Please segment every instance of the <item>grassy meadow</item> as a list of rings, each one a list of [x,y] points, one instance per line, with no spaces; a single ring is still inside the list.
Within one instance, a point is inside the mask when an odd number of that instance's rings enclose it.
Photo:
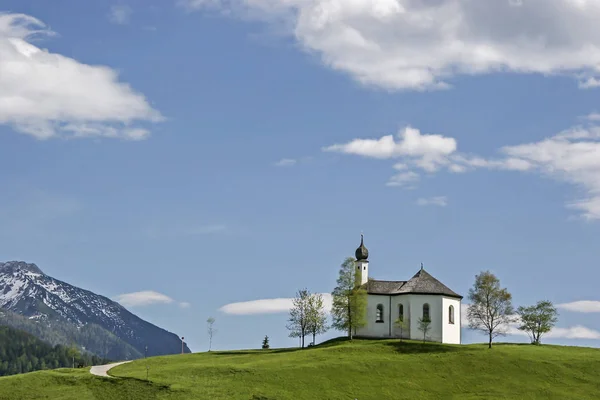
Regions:
[[[387,399],[594,399],[600,398],[600,349],[543,345],[496,344],[491,351],[484,345],[449,345],[391,340],[334,340],[312,348],[234,351],[165,356],[139,360],[114,368],[109,373],[117,379],[94,377],[86,370],[59,369],[0,378],[0,399],[133,399],[287,400],[344,399],[372,400]],[[146,363],[149,367],[149,382],[146,381]]]

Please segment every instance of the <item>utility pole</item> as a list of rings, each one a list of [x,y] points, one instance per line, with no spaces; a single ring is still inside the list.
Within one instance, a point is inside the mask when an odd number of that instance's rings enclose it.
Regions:
[[[147,351],[148,347],[146,344],[145,349],[145,358],[144,358],[146,362],[146,367],[147,375],[146,379],[148,383],[148,379],[149,367],[147,363]]]
[[[181,354],[184,354],[184,338],[182,335],[181,339],[182,347]]]

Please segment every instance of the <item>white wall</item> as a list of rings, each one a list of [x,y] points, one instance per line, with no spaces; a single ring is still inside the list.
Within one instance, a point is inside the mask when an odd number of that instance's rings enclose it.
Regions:
[[[357,330],[357,335],[361,336],[376,337],[389,337],[390,322],[389,313],[390,296],[382,295],[373,295],[369,294],[367,300],[367,314],[366,318],[367,322],[366,326]],[[382,304],[384,309],[383,316],[383,323],[376,323],[376,308],[378,304]],[[394,314],[392,314],[392,319],[394,319]]]
[[[429,303],[431,322],[427,337],[428,341],[456,344],[461,344],[461,329],[460,299],[438,295],[423,295],[411,294],[392,296],[368,294],[367,303],[367,325],[356,332],[357,336],[385,338],[389,337],[400,338],[400,329],[393,323],[398,317],[398,304],[404,304],[404,319],[409,323],[409,329],[403,332],[403,338],[417,340],[423,340],[423,332],[418,329],[418,319],[422,317],[424,303]],[[382,304],[384,309],[383,318],[383,323],[376,323],[376,308],[378,304]],[[449,305],[454,305],[455,319],[453,324],[449,324]],[[390,315],[390,300],[391,302],[391,318]]]
[[[410,299],[411,295],[398,295],[392,297],[392,336],[398,338],[400,337],[401,329],[394,324],[394,320],[395,322],[399,316],[399,305],[403,303],[404,309],[404,320],[408,324],[408,328],[402,329],[402,337],[406,339],[410,339],[410,326],[411,322],[410,313]]]
[[[429,304],[429,309],[431,321],[429,332],[427,334],[427,341],[442,342],[442,296],[438,295],[422,295],[412,294],[410,297],[410,309],[411,323],[410,330],[411,339],[418,340],[423,340],[423,332],[418,329],[418,319],[423,317],[423,306],[425,303]]]
[[[361,285],[362,285],[368,282],[368,269],[369,265],[368,261],[364,260],[358,261],[359,260],[355,261],[355,268],[357,276],[356,277]]]
[[[442,300],[443,310],[443,321],[442,328],[443,343],[457,344],[461,344],[461,303],[460,299],[444,296]],[[449,316],[450,306],[454,306],[454,324],[449,324]]]

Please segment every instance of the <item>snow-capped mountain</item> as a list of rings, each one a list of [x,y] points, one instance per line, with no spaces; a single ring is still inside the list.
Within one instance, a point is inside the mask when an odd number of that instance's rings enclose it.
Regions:
[[[141,319],[116,302],[104,297],[53,278],[45,274],[34,264],[17,261],[0,263],[0,307],[38,321],[43,324],[52,321],[60,321],[71,324],[80,329],[90,324],[97,325],[129,344],[143,354],[145,346],[148,346],[148,355],[172,354],[181,352],[181,341],[178,336]],[[185,351],[190,352],[186,345]]]

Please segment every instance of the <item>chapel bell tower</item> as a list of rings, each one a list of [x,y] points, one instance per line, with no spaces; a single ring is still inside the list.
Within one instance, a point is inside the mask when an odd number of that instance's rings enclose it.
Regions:
[[[362,285],[368,282],[368,264],[369,266],[368,257],[368,251],[364,244],[364,240],[362,232],[361,234],[361,241],[360,246],[356,249],[355,253],[356,259],[355,263],[356,281],[361,285]]]

